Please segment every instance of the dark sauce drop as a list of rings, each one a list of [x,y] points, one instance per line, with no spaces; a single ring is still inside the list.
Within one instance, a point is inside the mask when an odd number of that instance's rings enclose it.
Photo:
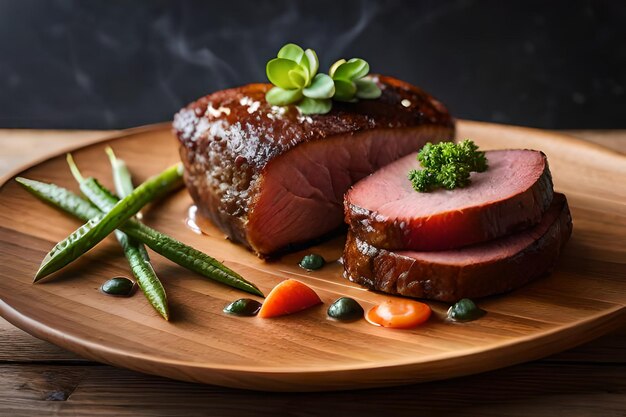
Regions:
[[[478,307],[472,300],[466,298],[460,300],[455,304],[448,309],[447,316],[448,320],[462,322],[473,321],[483,316],[487,313]]]
[[[256,316],[261,308],[262,304],[255,300],[247,298],[243,298],[232,302],[226,306],[223,310],[224,313],[240,316]]]
[[[103,283],[99,290],[108,295],[122,297],[130,297],[135,292],[137,287],[136,283],[132,280],[128,278],[124,277],[115,277],[110,279]]]

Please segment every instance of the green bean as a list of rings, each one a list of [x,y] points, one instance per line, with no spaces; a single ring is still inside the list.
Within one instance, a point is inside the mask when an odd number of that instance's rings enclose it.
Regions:
[[[115,234],[129,262],[131,270],[136,279],[138,284],[148,301],[163,318],[169,321],[169,311],[166,293],[150,262],[149,257],[144,246],[122,232],[116,229]]]
[[[127,256],[132,272],[135,277],[140,288],[152,306],[167,320],[169,320],[169,312],[166,291],[151,265],[149,256],[143,244],[130,238],[122,231],[116,229],[115,233],[118,240],[126,253],[132,254],[132,258]],[[115,187],[118,194],[122,198],[132,193],[134,188],[132,182],[131,175],[124,161],[117,158],[111,148],[107,147],[105,150],[109,157],[112,169]],[[70,167],[77,168],[71,159]],[[68,162],[70,159],[72,154],[68,154]]]
[[[213,258],[201,252],[147,226],[131,219],[124,224],[120,229],[133,238],[145,244],[156,252],[176,263],[201,275],[208,278],[262,297],[265,295],[253,284],[240,277],[240,275],[223,265]],[[36,181],[19,178],[18,181],[30,192],[39,198],[84,220],[77,212],[72,211],[74,207],[80,206],[79,211],[85,213],[89,207],[94,208],[90,203],[70,191],[57,186]],[[213,272],[217,265],[221,265],[225,271],[230,271],[226,276]],[[98,192],[100,196],[112,195],[107,189],[101,188]],[[61,194],[58,189],[64,190]],[[93,190],[99,190],[95,186]],[[103,213],[99,211],[96,215]],[[100,187],[97,182],[93,182]]]
[[[107,147],[105,150],[109,158],[113,173],[113,176],[116,193],[122,198],[130,194],[134,188],[132,182],[131,175],[124,160],[117,158],[111,147]]]
[[[48,184],[20,177],[16,177],[16,181],[21,184],[24,188],[39,198],[84,221],[88,221],[103,214],[99,209],[81,197],[66,189],[52,184]],[[141,283],[138,275],[143,276],[150,276],[151,265],[145,248],[134,245],[128,236],[122,232],[115,230],[116,236],[121,246],[134,274],[143,290],[145,285]],[[165,297],[156,297],[152,294],[144,291],[144,293],[157,312],[163,316],[166,320],[169,320],[169,313]]]
[[[138,212],[144,205],[182,183],[182,164],[178,163],[144,182],[129,195],[121,200],[109,211],[105,214],[92,219],[72,233],[52,248],[43,261],[35,276],[35,282],[67,265],[89,250]]]
[[[150,228],[131,218],[126,224],[125,232],[146,244],[156,252],[178,264],[206,277],[260,296],[264,296],[262,292],[253,284],[245,280],[242,276],[215,259],[162,233]],[[104,212],[111,210],[119,199],[92,177],[84,179],[70,157],[68,160],[72,172],[80,186],[81,191],[87,198]]]
[[[208,278],[259,296],[264,297],[264,294],[252,283],[246,280],[238,274],[215,259],[204,253],[196,249],[142,224],[135,222],[135,223],[123,229],[131,236],[144,243],[154,251],[182,266],[203,276]]]
[[[17,177],[14,179],[28,191],[40,199],[73,215],[83,221],[87,221],[102,214],[102,211],[88,201],[65,188],[52,184],[45,183],[21,177]]]

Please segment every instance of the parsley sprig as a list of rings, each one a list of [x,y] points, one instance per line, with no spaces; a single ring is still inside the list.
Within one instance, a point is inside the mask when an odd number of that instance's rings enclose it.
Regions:
[[[445,188],[450,190],[467,186],[470,182],[470,172],[484,172],[488,167],[487,160],[483,151],[479,151],[477,146],[470,140],[465,140],[457,144],[453,142],[442,142],[437,144],[427,143],[418,154],[417,158],[423,168],[422,170],[410,170],[408,177],[414,189],[419,192],[427,192],[439,188]]]

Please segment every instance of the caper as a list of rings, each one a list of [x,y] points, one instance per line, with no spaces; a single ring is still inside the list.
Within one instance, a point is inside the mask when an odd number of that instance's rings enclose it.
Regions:
[[[258,313],[261,308],[262,304],[255,300],[247,298],[243,298],[232,302],[225,307],[224,306],[223,312],[234,315],[243,316],[254,316]]]
[[[354,321],[362,318],[364,314],[364,310],[360,304],[355,300],[351,298],[347,297],[341,297],[334,302],[330,305],[327,312],[328,316],[337,320],[344,321]]]
[[[132,280],[125,277],[115,277],[110,279],[103,283],[100,289],[104,293],[108,295],[124,297],[129,297],[135,292],[136,288],[136,283]]]
[[[460,300],[455,304],[448,309],[447,315],[448,319],[454,321],[458,321],[462,322],[475,320],[483,316],[486,312],[476,306],[476,304],[471,300],[466,298]]]
[[[309,271],[321,269],[324,266],[326,262],[324,258],[317,254],[310,254],[303,257],[299,264],[300,267]]]

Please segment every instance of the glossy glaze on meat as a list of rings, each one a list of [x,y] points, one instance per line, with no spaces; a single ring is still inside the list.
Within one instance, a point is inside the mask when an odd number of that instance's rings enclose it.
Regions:
[[[278,107],[269,105],[264,97],[271,86],[267,84],[253,84],[238,88],[220,91],[202,98],[183,109],[175,117],[173,126],[180,143],[180,154],[185,167],[185,183],[202,216],[209,218],[233,240],[245,244],[260,255],[266,256],[294,245],[301,244],[329,233],[341,226],[343,221],[343,193],[355,182],[385,165],[420,148],[427,141],[436,142],[454,138],[454,122],[444,106],[419,88],[389,77],[377,76],[383,95],[377,100],[362,100],[356,103],[334,103],[331,112],[325,115],[302,116],[294,106]]]
[[[551,271],[564,245],[568,240],[572,231],[571,215],[564,195],[555,192],[553,202],[539,224],[521,232],[488,242],[454,250],[428,252],[406,251],[390,251],[376,248],[349,233],[343,257],[345,276],[352,281],[372,289],[392,294],[450,302],[455,302],[462,298],[477,298],[509,291],[547,274]]]
[[[539,222],[553,199],[553,186],[547,160],[542,152],[529,150],[499,150],[486,152],[489,168],[484,173],[471,173],[471,185],[453,190],[439,189],[424,193],[414,191],[408,177],[408,172],[413,169],[420,169],[416,153],[402,158],[388,165],[354,185],[345,196],[345,220],[356,237],[378,248],[393,250],[443,250],[457,248],[494,239],[529,227]]]

